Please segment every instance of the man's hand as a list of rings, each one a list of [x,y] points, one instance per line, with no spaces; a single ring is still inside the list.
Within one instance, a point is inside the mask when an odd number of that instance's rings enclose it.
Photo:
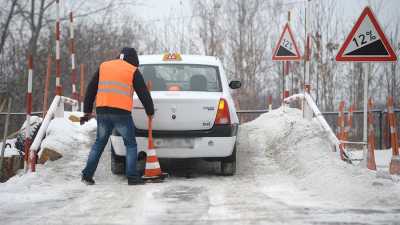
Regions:
[[[154,111],[153,111],[149,113],[146,112],[147,116],[151,119],[155,118],[154,117]]]
[[[84,125],[84,123],[88,122],[91,118],[92,117],[91,113],[85,113],[83,117],[80,117],[80,125]]]

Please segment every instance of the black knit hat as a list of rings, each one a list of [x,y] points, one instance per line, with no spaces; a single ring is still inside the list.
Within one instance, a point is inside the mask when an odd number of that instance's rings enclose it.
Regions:
[[[121,51],[121,57],[123,53],[123,60],[124,60],[133,65],[137,67],[138,65],[139,67],[139,61],[137,53],[135,49],[133,48],[128,47],[124,47]]]

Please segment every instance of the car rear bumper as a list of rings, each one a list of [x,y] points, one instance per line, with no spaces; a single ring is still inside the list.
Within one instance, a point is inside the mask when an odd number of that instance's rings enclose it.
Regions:
[[[238,124],[231,124],[227,125],[214,125],[211,129],[207,130],[203,130],[181,131],[161,131],[153,130],[153,137],[156,138],[173,138],[177,137],[181,138],[188,137],[188,138],[193,137],[193,138],[200,137],[229,137],[236,136],[238,131]],[[148,135],[148,130],[146,130],[136,129],[135,131],[136,137],[147,137]],[[115,134],[113,135],[119,135],[117,134],[113,133]]]
[[[236,136],[229,137],[206,137],[190,138],[193,142],[193,147],[156,147],[157,156],[160,158],[210,158],[227,157],[231,155],[236,141]],[[121,136],[111,136],[111,141],[115,154],[119,156],[126,156],[126,150]],[[147,137],[137,137],[136,139],[138,146],[138,153],[142,151],[146,152],[148,140]],[[169,138],[155,138],[153,142],[162,141]],[[173,139],[179,139],[178,137]],[[181,138],[184,139],[189,139],[187,138]]]

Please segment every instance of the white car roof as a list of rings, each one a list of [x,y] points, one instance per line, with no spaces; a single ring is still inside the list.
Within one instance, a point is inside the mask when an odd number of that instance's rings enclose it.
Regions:
[[[193,64],[204,65],[219,66],[221,65],[219,59],[216,57],[211,56],[195,55],[181,55],[182,60],[178,61],[163,61],[163,55],[159,54],[161,55],[139,55],[139,59],[140,65],[149,64]]]

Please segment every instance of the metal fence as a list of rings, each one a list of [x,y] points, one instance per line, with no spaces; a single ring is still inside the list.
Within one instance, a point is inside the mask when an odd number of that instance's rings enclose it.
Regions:
[[[391,147],[390,138],[390,132],[388,124],[387,110],[377,110],[372,110],[374,119],[375,138],[376,148],[382,149],[386,149]],[[349,133],[349,141],[354,142],[361,142],[363,137],[363,111],[353,111],[353,125]],[[267,110],[238,110],[237,112],[239,117],[240,123],[244,123],[253,120],[263,113],[269,112]],[[323,112],[324,117],[334,132],[337,133],[337,126],[338,112]],[[394,110],[396,118],[400,118],[400,109],[396,109]],[[396,120],[397,128],[398,132],[400,132],[400,120],[398,119]],[[346,117],[348,112],[345,111]]]
[[[8,130],[9,132],[8,136],[11,138],[15,137],[16,134],[23,124],[26,119],[26,113],[10,113],[9,126]],[[5,125],[5,120],[7,113],[5,112],[0,112],[0,133],[2,136],[4,131]],[[31,116],[42,116],[42,112],[32,112]]]

